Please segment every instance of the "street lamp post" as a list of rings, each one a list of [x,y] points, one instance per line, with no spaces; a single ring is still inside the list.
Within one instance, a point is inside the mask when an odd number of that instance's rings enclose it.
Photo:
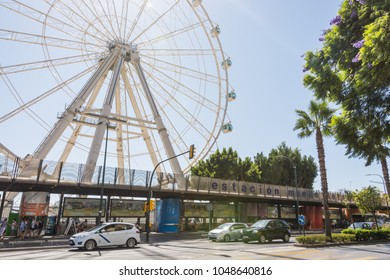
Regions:
[[[108,119],[106,122],[105,120],[106,128],[106,136],[105,147],[104,156],[103,169],[102,182],[100,192],[100,197],[99,210],[97,224],[98,226],[101,222],[103,207],[103,202],[104,188],[105,178],[106,162],[107,152],[108,140],[108,136],[109,124]],[[97,124],[101,124],[104,122],[100,122]]]
[[[389,218],[390,218],[390,211],[388,201],[388,195],[385,182],[383,177],[381,175],[377,174],[366,174],[366,176],[377,176],[381,178],[382,179],[382,183],[384,187],[384,192],[386,196],[387,194],[386,201],[386,206]]]
[[[154,174],[157,169],[157,167],[161,164],[174,158],[176,158],[185,154],[190,153],[193,155],[194,151],[194,146],[192,145],[190,150],[174,156],[164,160],[158,163],[154,168],[152,172],[149,180],[148,189],[147,203],[146,212],[146,219],[145,223],[146,223],[145,227],[146,233],[146,240],[147,244],[149,242],[150,230],[150,203],[152,195],[152,181]]]
[[[292,160],[288,157],[284,155],[279,155],[275,157],[280,157],[288,159],[293,167],[294,171],[294,182],[296,190],[295,189],[296,203],[296,212],[299,217],[299,205],[298,192],[297,175],[296,166]],[[301,233],[301,227],[298,222],[299,221],[297,219],[297,223],[299,230],[300,235]],[[298,219],[298,217],[296,218]]]

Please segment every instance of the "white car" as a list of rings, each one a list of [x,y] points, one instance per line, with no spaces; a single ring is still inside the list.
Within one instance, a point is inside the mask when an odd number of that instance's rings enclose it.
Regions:
[[[100,225],[94,227],[86,231],[78,233],[72,236],[69,241],[69,246],[76,248],[83,248],[87,250],[92,250],[97,247],[118,246],[126,246],[130,248],[135,247],[140,241],[140,232],[135,225],[130,223],[116,222],[111,222],[109,223],[104,223]]]
[[[223,241],[228,242],[232,240],[235,240],[242,239],[242,230],[248,227],[245,223],[231,222],[233,223],[225,223],[212,230],[208,233],[208,239],[212,240],[213,241]]]

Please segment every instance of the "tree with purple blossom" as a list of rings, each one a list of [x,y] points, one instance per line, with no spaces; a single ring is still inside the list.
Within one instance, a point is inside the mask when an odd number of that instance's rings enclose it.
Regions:
[[[330,21],[330,25],[340,25],[342,21],[341,16],[338,15]]]
[[[363,39],[361,40],[356,42],[352,44],[354,48],[359,48],[359,49],[363,47],[364,43],[365,40]]]
[[[307,52],[305,58],[305,66],[304,85],[312,91],[317,99],[331,101],[339,105],[343,113],[333,119],[333,126],[337,143],[345,145],[347,155],[365,159],[368,166],[374,161],[380,162],[387,191],[390,193],[390,186],[389,171],[387,161],[390,155],[390,120],[389,115],[390,105],[390,42],[389,38],[390,30],[390,1],[386,0],[369,1],[365,0],[344,0],[335,18],[330,21],[331,28],[323,37],[323,45],[320,50],[313,52]]]

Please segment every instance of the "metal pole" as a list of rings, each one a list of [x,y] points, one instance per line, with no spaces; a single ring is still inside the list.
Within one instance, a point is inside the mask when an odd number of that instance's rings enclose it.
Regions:
[[[299,212],[299,207],[298,192],[297,177],[296,166],[297,165],[293,164],[294,174],[295,179],[293,180],[295,180],[296,196],[296,208],[299,216],[300,213]],[[298,223],[299,231],[300,235],[301,233],[301,227]]]
[[[386,196],[387,194],[386,201],[386,206],[389,218],[390,218],[390,211],[388,201],[388,196],[386,186],[384,179],[381,175],[377,174],[366,174],[366,176],[378,176],[382,179],[382,183],[384,187],[384,192]]]
[[[288,157],[284,155],[278,155],[275,157],[282,157],[288,159],[293,167],[294,171],[294,182],[296,190],[295,189],[296,203],[296,207],[297,219],[297,223],[299,230],[300,235],[301,233],[301,226],[300,226],[298,221],[298,217],[300,213],[299,212],[299,205],[298,192],[297,175],[296,166],[292,160]]]
[[[100,193],[100,197],[99,212],[97,223],[98,224],[102,223],[101,222],[102,213],[103,205],[103,197],[104,191],[105,175],[106,163],[107,151],[108,139],[108,135],[109,123],[107,119],[106,124],[106,133],[105,150],[104,155],[103,170],[102,181]]]
[[[157,164],[154,168],[152,172],[149,180],[148,191],[147,201],[146,216],[146,223],[145,227],[146,233],[146,240],[147,244],[149,242],[150,228],[149,224],[150,222],[150,203],[152,191],[151,189],[152,181],[154,174],[156,170],[159,165],[165,162],[183,155],[189,153],[189,151],[187,151],[169,158],[162,161]]]

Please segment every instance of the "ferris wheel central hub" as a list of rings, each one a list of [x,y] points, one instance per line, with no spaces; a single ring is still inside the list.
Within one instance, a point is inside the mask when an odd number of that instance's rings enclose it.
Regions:
[[[134,63],[139,61],[139,54],[136,46],[132,44],[128,44],[121,42],[117,41],[113,41],[108,43],[108,47],[109,51],[112,51],[116,49],[119,49],[121,54],[126,62],[130,62]]]

